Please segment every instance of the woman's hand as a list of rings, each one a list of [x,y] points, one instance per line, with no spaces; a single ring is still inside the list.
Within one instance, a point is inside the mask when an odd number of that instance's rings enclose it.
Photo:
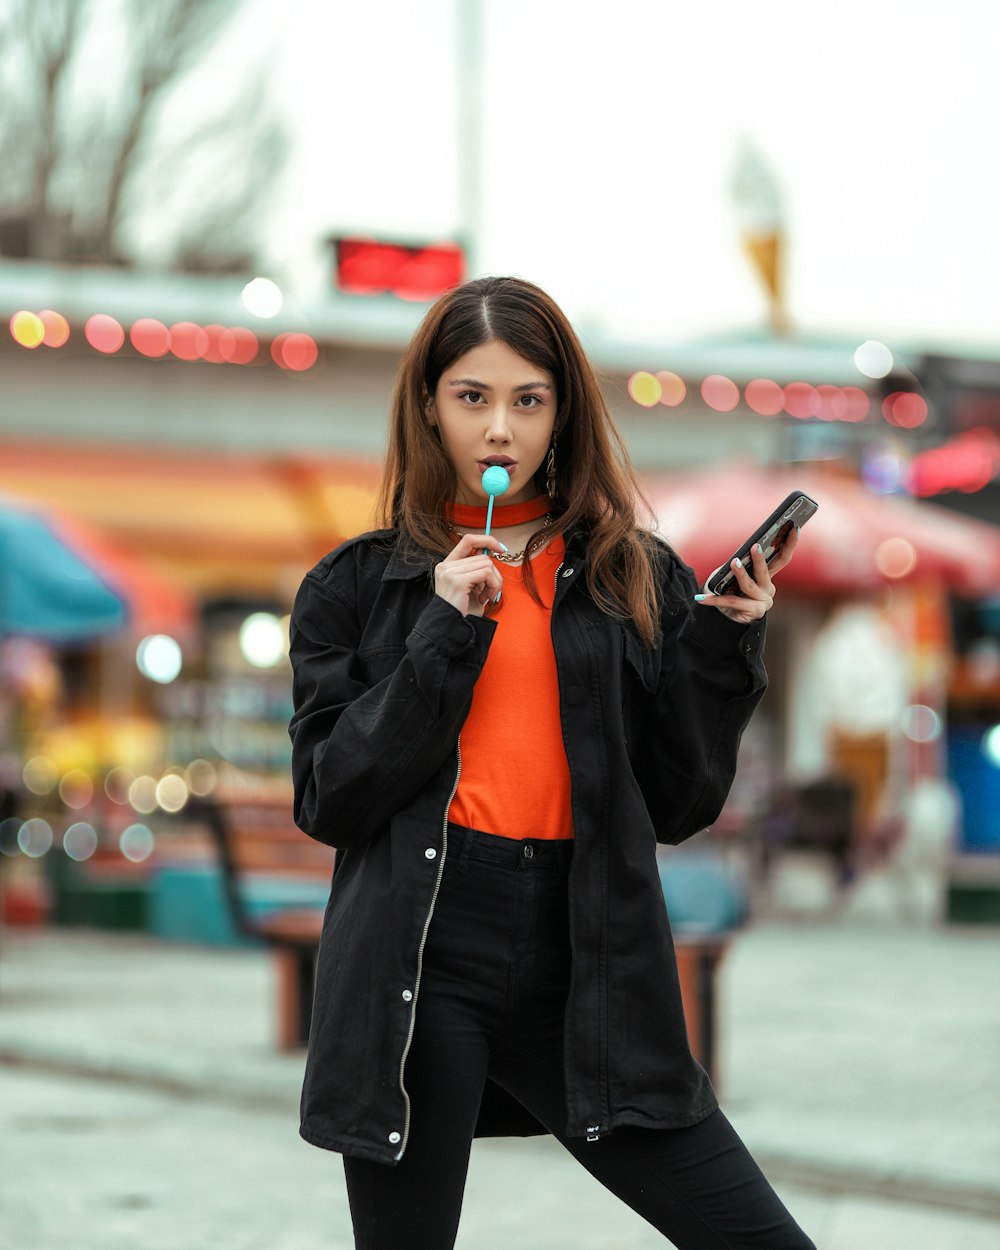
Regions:
[[[498,551],[504,550],[503,545],[493,536],[467,534],[462,537],[452,551],[434,570],[435,592],[465,615],[482,617],[488,603],[498,601],[502,590],[502,578],[496,564],[482,549],[487,548]]]
[[[746,568],[733,562],[730,566],[734,571],[743,595],[699,595],[695,597],[698,604],[715,607],[731,620],[745,624],[761,619],[774,603],[775,589],[772,577],[790,562],[798,541],[798,529],[794,528],[789,534],[778,554],[768,566],[758,543],[751,552],[754,577],[750,576]]]

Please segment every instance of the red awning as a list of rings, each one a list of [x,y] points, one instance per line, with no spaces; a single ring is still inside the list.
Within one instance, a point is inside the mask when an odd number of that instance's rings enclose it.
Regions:
[[[702,580],[727,559],[789,493],[799,488],[818,502],[819,510],[804,529],[796,557],[781,574],[783,585],[816,594],[847,593],[876,589],[903,581],[934,579],[967,597],[984,597],[1000,589],[1000,528],[909,499],[872,495],[860,481],[823,468],[737,466],[727,465],[691,472],[644,477],[644,490],[654,509],[662,534],[695,569]]]

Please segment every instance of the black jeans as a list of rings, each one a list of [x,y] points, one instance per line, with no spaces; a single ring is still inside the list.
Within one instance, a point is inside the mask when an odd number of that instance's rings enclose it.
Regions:
[[[473,1134],[484,1083],[490,1075],[540,1120],[584,1167],[681,1250],[816,1250],[785,1208],[720,1110],[691,1127],[671,1130],[618,1129],[596,1143],[562,1137],[566,1116],[563,1071],[563,1016],[570,966],[567,902],[567,877],[572,843],[521,842],[449,826],[448,858],[425,950],[414,1035],[404,1074],[411,1101],[410,1137],[402,1161],[394,1166],[344,1158],[357,1250],[451,1250],[457,1234]]]

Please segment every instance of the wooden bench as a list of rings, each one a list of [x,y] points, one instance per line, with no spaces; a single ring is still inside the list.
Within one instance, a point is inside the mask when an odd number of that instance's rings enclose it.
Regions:
[[[203,821],[211,834],[222,871],[225,897],[236,931],[266,943],[273,951],[277,972],[277,1044],[285,1050],[303,1046],[308,1041],[318,948],[325,904],[316,901],[325,895],[331,880],[335,851],[307,836],[293,822],[290,796],[250,792],[236,795],[222,795],[190,803],[185,816]],[[273,906],[264,905],[258,915],[250,901],[255,885],[273,893]],[[313,899],[304,901],[293,896],[312,883],[317,888]],[[282,898],[283,884],[289,897]]]
[[[237,931],[266,942],[274,953],[277,970],[277,1044],[284,1049],[300,1048],[308,1042],[318,945],[321,934],[323,907],[287,904],[255,916],[246,899],[253,880],[287,880],[329,885],[335,852],[305,835],[293,823],[289,798],[245,795],[201,801],[186,814],[201,817],[212,834],[223,873],[225,896]],[[681,930],[674,939],[690,1046],[712,1079],[716,1079],[717,1036],[716,975],[729,941],[725,936],[686,934]]]

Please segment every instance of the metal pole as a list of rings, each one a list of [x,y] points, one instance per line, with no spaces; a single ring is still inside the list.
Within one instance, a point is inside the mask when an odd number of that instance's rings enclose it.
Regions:
[[[483,91],[484,84],[482,0],[456,0],[455,14],[456,32],[455,44],[457,109],[456,150],[457,180],[459,199],[459,231],[467,262],[467,276],[474,277],[480,273],[480,236],[482,223]]]

